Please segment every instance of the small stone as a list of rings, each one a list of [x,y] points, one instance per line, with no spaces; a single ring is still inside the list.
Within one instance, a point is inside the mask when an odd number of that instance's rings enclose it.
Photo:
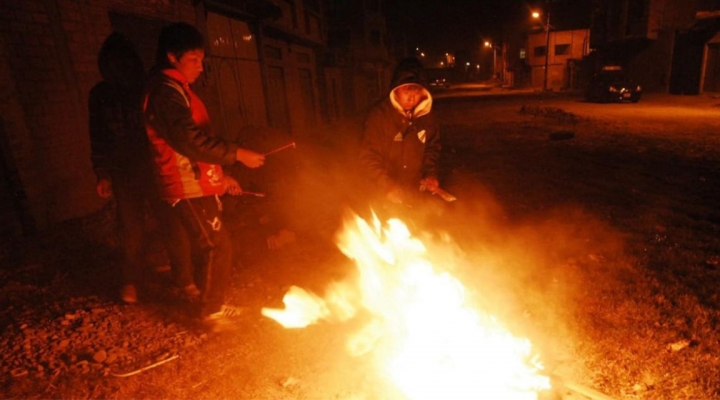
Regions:
[[[97,362],[97,363],[101,363],[105,361],[107,358],[107,354],[105,350],[100,350],[93,355],[93,360]]]

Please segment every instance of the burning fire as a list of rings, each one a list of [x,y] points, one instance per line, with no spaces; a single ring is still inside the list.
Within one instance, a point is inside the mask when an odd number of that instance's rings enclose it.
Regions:
[[[383,228],[376,216],[372,226],[358,216],[348,219],[338,237],[338,245],[345,254],[356,262],[359,274],[357,282],[333,283],[323,298],[293,286],[284,297],[285,310],[263,308],[262,313],[288,328],[302,328],[322,320],[345,320],[354,317],[361,307],[373,316],[370,323],[348,340],[348,349],[354,356],[372,352],[382,368],[408,399],[489,399],[517,400],[536,399],[539,391],[550,388],[549,379],[539,373],[543,368],[532,355],[530,341],[511,336],[492,315],[479,313],[467,306],[463,285],[447,272],[440,271],[428,260],[431,256],[423,243],[413,236],[402,221],[391,218]]]

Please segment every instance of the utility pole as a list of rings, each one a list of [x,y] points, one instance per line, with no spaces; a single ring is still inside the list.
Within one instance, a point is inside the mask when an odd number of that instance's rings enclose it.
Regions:
[[[545,61],[544,70],[543,91],[548,91],[548,70],[549,66],[550,46],[549,48],[550,42],[550,27],[551,29],[550,20],[550,13],[549,8],[546,13],[546,22],[545,26],[546,34]]]

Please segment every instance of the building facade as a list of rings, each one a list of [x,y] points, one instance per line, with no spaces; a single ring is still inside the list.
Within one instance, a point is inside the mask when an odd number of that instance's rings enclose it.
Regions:
[[[385,0],[327,0],[328,45],[324,60],[325,86],[327,105],[327,119],[332,121],[360,114],[387,92],[391,73],[392,63],[389,59],[387,26],[385,19]]]
[[[593,22],[591,28],[591,46],[594,51],[592,63],[596,69],[605,64],[621,64],[646,90],[667,92],[675,94],[696,94],[706,91],[720,91],[720,73],[716,72],[720,66],[718,62],[720,47],[718,41],[720,0],[620,0],[611,2],[596,0],[593,6]]]
[[[0,234],[19,234],[92,213],[106,203],[95,194],[95,177],[91,167],[88,125],[87,97],[90,90],[101,79],[97,64],[97,54],[105,38],[114,31],[123,33],[134,42],[147,70],[153,65],[157,40],[161,27],[181,20],[198,27],[207,37],[205,72],[193,87],[207,104],[217,134],[233,140],[245,126],[276,127],[295,135],[306,135],[322,122],[319,56],[326,43],[326,28],[323,9],[319,0],[1,0],[0,5],[0,165],[0,181],[5,187],[0,192],[0,221],[3,227]]]
[[[528,34],[526,51],[524,56],[530,71],[530,86],[542,88],[547,78],[547,90],[569,90],[578,89],[580,85],[579,78],[579,65],[581,61],[589,52],[589,29],[579,29],[575,30],[540,32]]]

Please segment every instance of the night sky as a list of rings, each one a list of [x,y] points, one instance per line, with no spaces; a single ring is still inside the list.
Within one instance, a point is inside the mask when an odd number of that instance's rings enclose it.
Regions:
[[[552,14],[551,23],[557,29],[589,28],[590,20],[590,0],[550,0],[546,1],[502,0],[387,0],[386,4],[389,34],[395,37],[395,43],[403,43],[410,47],[419,47],[433,57],[437,57],[445,52],[472,54],[473,50],[478,48],[484,40],[491,40],[499,43],[502,39],[502,29],[504,24],[520,24],[527,23],[528,28],[537,23],[530,18],[531,10],[544,9],[549,5]]]

